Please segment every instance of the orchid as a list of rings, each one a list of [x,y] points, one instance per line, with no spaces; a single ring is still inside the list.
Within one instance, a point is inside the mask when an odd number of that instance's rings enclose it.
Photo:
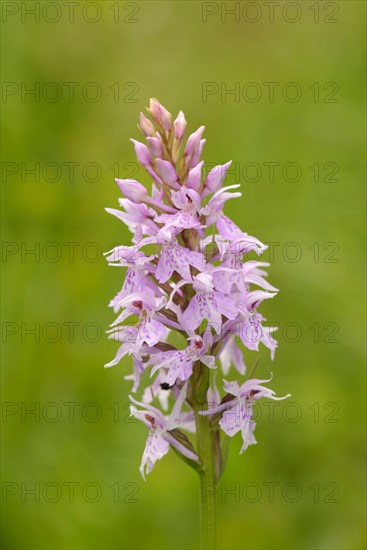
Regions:
[[[261,241],[241,230],[223,211],[227,201],[240,199],[239,185],[223,186],[232,161],[205,170],[201,156],[205,143],[203,125],[183,142],[187,124],[182,110],[175,119],[157,100],[151,99],[147,117],[141,112],[139,127],[147,144],[132,140],[138,162],[152,181],[151,192],[140,182],[130,179],[115,179],[123,196],[118,200],[120,209],[106,208],[108,212],[124,223],[132,234],[132,245],[116,247],[105,254],[109,265],[127,270],[122,287],[110,303],[117,318],[110,324],[109,337],[120,344],[115,357],[104,366],[113,367],[129,355],[134,369],[124,377],[132,382],[131,413],[149,429],[140,469],[143,479],[171,449],[199,474],[201,493],[202,548],[215,548],[215,490],[204,496],[205,488],[210,484],[215,487],[223,473],[227,440],[240,433],[242,437],[241,454],[256,442],[254,434],[253,405],[260,398],[278,399],[273,391],[262,384],[271,381],[247,378],[243,351],[259,352],[259,345],[267,347],[273,360],[277,344],[273,336],[274,330],[258,310],[263,301],[274,297],[279,290],[267,281],[265,268],[270,264],[247,258],[249,251],[260,256],[267,248]],[[218,391],[217,382],[222,373],[226,377],[234,372],[243,380],[223,381],[223,392]]]
[[[204,346],[202,338],[200,336],[196,336],[193,343],[189,344],[184,350],[178,350],[168,351],[157,355],[154,359],[155,365],[151,372],[152,376],[159,368],[168,369],[162,381],[163,385],[173,386],[178,380],[183,381],[189,379],[193,372],[194,363],[199,361],[209,368],[215,368],[215,357],[204,354]]]
[[[269,382],[272,379],[264,380],[253,379],[245,381],[240,387],[237,381],[231,382],[224,380],[224,389],[228,394],[229,399],[213,409],[206,411],[201,411],[203,415],[213,414],[224,411],[219,424],[224,432],[231,437],[240,431],[243,439],[243,444],[239,454],[241,454],[246,450],[248,446],[257,443],[253,433],[256,425],[252,418],[254,401],[258,400],[262,397],[266,397],[275,400],[282,400],[290,396],[276,397],[275,392],[261,385],[263,383]]]
[[[186,396],[187,383],[182,388],[170,415],[166,416],[157,408],[146,403],[140,403],[131,396],[130,399],[134,405],[142,406],[142,411],[131,405],[131,415],[142,421],[149,429],[149,433],[140,469],[143,478],[145,479],[145,472],[150,473],[156,461],[162,458],[169,451],[170,445],[187,458],[193,460],[198,460],[198,456],[191,450],[186,447],[173,435],[175,429],[184,424],[188,430],[190,422],[194,419],[194,413],[190,419],[187,414],[185,419],[181,413],[181,407]]]

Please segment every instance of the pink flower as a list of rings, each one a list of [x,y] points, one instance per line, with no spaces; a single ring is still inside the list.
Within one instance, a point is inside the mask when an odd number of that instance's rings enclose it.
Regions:
[[[164,214],[157,217],[155,221],[165,224],[166,228],[174,227],[183,229],[197,228],[201,226],[198,216],[200,208],[200,196],[194,189],[186,189],[182,189],[171,193],[172,201],[177,210],[176,214]]]
[[[187,124],[184,114],[181,110],[174,122],[174,127],[175,137],[177,140],[181,140],[184,134]]]
[[[202,197],[206,197],[206,196],[219,190],[226,177],[227,172],[232,162],[230,161],[223,165],[215,166],[208,174],[205,181],[204,188],[202,195]]]
[[[134,235],[133,242],[139,242],[144,234],[151,235],[156,234],[159,228],[153,220],[155,216],[155,211],[144,204],[138,204],[134,203],[128,199],[119,199],[120,206],[124,208],[125,212],[115,209],[106,208],[107,212],[115,216],[126,224],[129,229]]]
[[[184,155],[187,157],[186,162],[189,162],[189,158],[190,159],[196,154],[200,147],[201,139],[201,137],[205,129],[205,126],[201,126],[198,130],[189,136],[184,152]]]
[[[224,375],[227,375],[232,364],[240,374],[244,375],[246,371],[246,366],[245,366],[242,353],[235,341],[235,337],[231,335],[224,344],[219,354],[219,358],[222,368]]]
[[[194,331],[205,318],[218,335],[222,325],[222,314],[229,319],[234,319],[238,313],[234,302],[232,298],[214,289],[213,278],[209,273],[202,273],[194,277],[193,287],[196,293],[191,300],[189,305],[183,315],[183,320],[186,326]]]
[[[169,451],[170,445],[176,449],[184,456],[194,461],[199,459],[197,455],[181,443],[170,433],[179,426],[183,425],[187,427],[192,419],[184,415],[181,411],[182,406],[186,397],[187,385],[185,383],[169,416],[163,415],[160,410],[155,407],[148,404],[137,401],[130,395],[130,399],[133,404],[142,407],[142,411],[133,406],[131,408],[131,416],[140,420],[149,428],[149,433],[140,468],[141,475],[145,481],[145,475],[150,473],[157,460],[159,460]]]
[[[190,266],[193,266],[200,271],[205,269],[205,264],[203,259],[203,255],[198,252],[193,251],[179,245],[176,238],[173,234],[172,230],[162,230],[157,234],[157,241],[162,247],[161,253],[156,270],[156,277],[162,284],[172,277],[173,272],[178,273],[185,280],[191,280]]]
[[[151,376],[159,369],[167,369],[167,371],[163,378],[162,383],[171,386],[176,383],[177,380],[184,381],[188,379],[192,374],[193,370],[193,366],[196,361],[200,361],[209,368],[215,368],[215,359],[213,356],[204,354],[205,348],[203,340],[200,336],[192,338],[193,341],[186,349],[182,350],[168,351],[164,353],[156,355],[153,359],[154,366],[151,372]]]
[[[239,432],[241,432],[243,443],[240,453],[241,454],[251,445],[257,443],[253,433],[255,428],[256,424],[252,419],[254,401],[258,400],[263,397],[269,398],[273,400],[283,400],[290,396],[289,394],[283,397],[276,397],[275,392],[261,385],[263,383],[269,382],[272,379],[267,380],[261,380],[255,379],[247,380],[240,387],[236,381],[232,382],[224,380],[224,389],[228,394],[234,397],[227,399],[225,403],[219,405],[208,411],[203,411],[202,414],[212,414],[224,411],[221,419],[219,423],[222,429],[228,436],[232,437]]]

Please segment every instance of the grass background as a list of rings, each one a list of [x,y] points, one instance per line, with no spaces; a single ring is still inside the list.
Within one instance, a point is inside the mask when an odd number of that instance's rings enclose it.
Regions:
[[[99,252],[130,240],[122,224],[105,213],[104,206],[115,207],[119,195],[113,176],[148,179],[137,169],[129,137],[139,137],[135,122],[150,97],[157,97],[173,114],[183,108],[191,130],[206,124],[205,161],[218,164],[232,159],[239,172],[228,175],[228,183],[241,183],[243,198],[229,202],[226,211],[245,231],[275,245],[269,281],[281,289],[278,298],[262,307],[269,320],[280,323],[279,346],[273,365],[264,349],[258,374],[265,376],[274,371],[272,386],[279,394],[292,393],[292,406],[278,405],[272,419],[264,406],[256,431],[259,444],[239,457],[240,441],[234,438],[218,501],[218,545],[224,549],[365,549],[363,522],[365,502],[364,445],[364,261],[364,130],[365,68],[363,56],[365,3],[350,0],[337,2],[296,2],[298,13],[284,1],[277,7],[271,23],[265,3],[231,2],[157,1],[79,3],[71,21],[66,3],[41,2],[39,22],[25,12],[36,3],[3,2],[2,64],[3,92],[2,194],[3,198],[3,282],[2,305],[3,350],[2,399],[3,549],[10,550],[196,548],[198,537],[197,479],[171,452],[154,470],[146,484],[137,472],[146,437],[145,427],[127,421],[129,358],[113,369],[102,369],[117,349],[102,333],[114,317],[106,305],[122,284],[123,271],[108,268]],[[303,95],[298,102],[288,100],[295,88],[283,86],[295,81]],[[278,82],[273,103],[269,100],[265,82]],[[282,173],[287,163],[297,163],[302,173],[297,182],[291,167]],[[273,183],[269,180],[267,162],[278,162]],[[255,81],[263,97],[249,102],[255,89],[245,85]],[[204,98],[203,89],[209,81],[219,91]],[[329,82],[337,84],[336,102],[326,102],[335,87],[323,88]],[[242,97],[224,94],[239,85]],[[39,163],[39,177],[25,172]],[[24,91],[39,85],[39,98]],[[310,166],[320,164],[319,182]],[[224,11],[233,7],[238,10],[237,19]],[[203,11],[219,10],[204,21]],[[61,98],[51,102],[54,92],[61,89]],[[40,338],[25,331],[35,326]],[[319,101],[315,101],[315,83],[319,83]],[[335,182],[327,177],[336,165]],[[38,406],[39,416],[25,413]],[[94,91],[101,91],[101,97],[93,103]],[[74,498],[69,493],[72,482],[76,483]],[[269,482],[274,488],[274,498],[269,498]],[[67,93],[74,85],[74,99]],[[35,487],[36,496],[26,492]]]

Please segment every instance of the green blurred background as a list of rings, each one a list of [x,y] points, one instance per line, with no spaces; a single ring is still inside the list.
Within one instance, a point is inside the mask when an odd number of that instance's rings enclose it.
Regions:
[[[275,246],[269,281],[282,290],[277,298],[261,308],[270,321],[279,323],[279,346],[273,365],[266,350],[261,349],[260,378],[274,372],[272,386],[279,394],[292,393],[291,399],[270,411],[263,405],[256,432],[259,444],[239,457],[240,441],[235,437],[218,499],[218,547],[225,549],[364,549],[365,476],[364,471],[364,261],[364,103],[365,67],[363,58],[365,3],[351,1],[275,3],[273,23],[266,2],[77,2],[71,15],[66,2],[3,2],[2,64],[3,96],[2,192],[3,196],[3,292],[2,296],[3,362],[2,532],[4,549],[196,549],[198,542],[198,483],[194,473],[171,452],[143,483],[138,470],[147,432],[142,425],[127,421],[127,398],[131,384],[123,379],[130,370],[130,359],[107,371],[102,366],[115,355],[116,347],[103,334],[114,316],[106,304],[122,285],[123,271],[108,268],[100,253],[130,239],[122,224],[104,212],[106,206],[115,207],[119,195],[114,176],[148,179],[137,167],[129,137],[140,138],[135,123],[150,97],[157,97],[174,114],[183,109],[191,131],[206,124],[204,159],[211,163],[234,162],[236,172],[228,174],[227,183],[241,183],[243,198],[228,203],[226,211],[245,231]],[[268,82],[276,82],[274,100],[270,102]],[[276,162],[274,181],[270,181],[268,162]],[[296,88],[295,82],[303,97],[292,103]],[[238,86],[240,97],[224,93]],[[27,13],[38,3],[39,16]],[[249,365],[257,354],[247,354]],[[24,93],[33,86],[37,95]],[[36,167],[36,175],[25,171]]]

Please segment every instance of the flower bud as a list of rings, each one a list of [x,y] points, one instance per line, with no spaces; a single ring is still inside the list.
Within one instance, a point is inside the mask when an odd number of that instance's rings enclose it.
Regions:
[[[196,152],[191,159],[191,160],[189,163],[191,167],[192,168],[196,166],[199,163],[201,156],[203,148],[206,142],[206,139],[202,139],[204,140],[201,140],[198,148]]]
[[[161,157],[163,154],[163,150],[162,143],[160,137],[147,137],[147,140],[148,144],[151,154],[155,157]]]
[[[189,156],[193,156],[199,148],[200,144],[201,137],[205,128],[205,126],[201,126],[198,130],[189,136],[184,152],[185,155]]]
[[[149,119],[142,113],[140,113],[140,125],[139,127],[146,137],[149,136],[154,136],[155,134],[155,129],[153,125]]]
[[[151,99],[150,102],[149,111],[156,122],[161,125],[164,130],[170,130],[172,127],[172,117],[170,113],[161,105],[159,101],[155,99]]]
[[[157,162],[157,165],[159,173],[164,181],[169,185],[175,182],[176,182],[177,178],[176,170],[175,169],[169,161],[166,161],[158,158],[156,162]]]
[[[150,165],[152,160],[151,157],[149,150],[146,145],[143,144],[133,139],[129,140],[134,144],[135,151],[137,158],[138,162],[144,167]]]
[[[186,128],[187,124],[184,114],[182,111],[180,111],[174,122],[174,129],[175,137],[178,141],[182,138]]]
[[[161,123],[164,130],[171,130],[172,128],[172,116],[162,105],[162,121]]]
[[[145,201],[147,197],[147,191],[143,185],[139,182],[135,180],[131,179],[115,179],[115,181],[118,185],[123,195],[128,199],[134,203],[140,203]]]
[[[161,118],[161,105],[158,100],[154,99],[156,98],[151,98],[150,100],[149,109],[148,109],[151,114],[153,118],[159,122]]]

